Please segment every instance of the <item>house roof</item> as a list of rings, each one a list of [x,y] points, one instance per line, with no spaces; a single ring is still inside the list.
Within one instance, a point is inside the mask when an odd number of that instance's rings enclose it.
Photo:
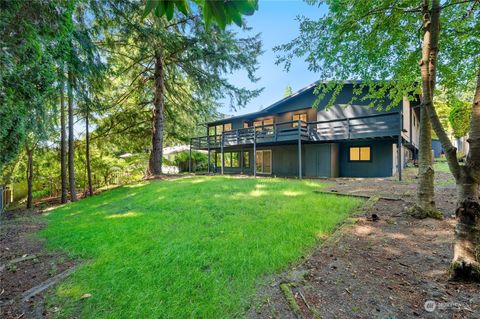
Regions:
[[[326,80],[319,80],[303,88],[280,100],[274,103],[259,111],[245,114],[228,117],[209,122],[206,124],[219,124],[228,122],[235,119],[242,118],[248,119],[253,118],[269,115],[274,112],[275,108],[282,104],[307,92],[313,89],[318,85],[323,83],[323,85],[332,81]],[[342,82],[345,84],[359,84],[363,82],[360,80],[346,80]]]

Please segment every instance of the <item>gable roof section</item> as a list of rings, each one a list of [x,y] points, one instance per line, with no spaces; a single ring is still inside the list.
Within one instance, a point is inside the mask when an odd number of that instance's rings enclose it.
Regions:
[[[318,84],[323,83],[327,83],[331,81],[325,81],[319,80],[297,91],[289,96],[282,99],[259,111],[225,118],[209,122],[206,124],[219,124],[231,122],[232,120],[241,119],[249,120],[261,117],[272,115],[277,113],[276,111],[284,104],[293,100],[311,91],[312,95],[314,89]],[[357,80],[348,80],[343,82],[345,84],[359,84],[363,81]],[[298,109],[304,109],[306,106],[299,106]]]

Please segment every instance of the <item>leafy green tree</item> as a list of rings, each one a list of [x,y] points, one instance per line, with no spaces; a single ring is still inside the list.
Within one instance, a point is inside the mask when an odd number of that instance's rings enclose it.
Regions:
[[[480,280],[480,256],[474,252],[480,245],[480,207],[478,192],[478,185],[480,181],[480,96],[480,47],[477,35],[480,28],[479,12],[476,1],[442,2],[438,0],[404,1],[385,0],[381,1],[364,0],[358,1],[343,0],[339,1],[310,1],[315,5],[326,4],[330,12],[318,20],[300,18],[300,36],[277,50],[284,52],[278,61],[290,67],[293,56],[305,57],[311,69],[319,73],[322,78],[345,79],[361,79],[365,81],[359,87],[371,87],[368,97],[388,97],[393,105],[399,103],[404,95],[413,98],[413,94],[422,92],[420,162],[418,196],[418,206],[429,215],[435,211],[433,196],[433,171],[429,154],[432,127],[445,149],[450,169],[456,180],[459,190],[454,257],[452,263],[452,277],[470,280]],[[472,83],[476,81],[470,128],[470,153],[464,166],[458,162],[456,152],[433,106],[435,87],[440,86],[450,94],[454,92],[466,92]],[[341,86],[334,81],[318,88],[319,97],[323,98],[326,92],[333,92],[332,101]],[[443,27],[440,32],[440,19]]]
[[[453,132],[453,137],[458,138],[466,136],[470,129],[470,122],[472,111],[471,103],[469,102],[458,99],[454,99],[451,103],[451,109],[448,118],[450,124]],[[444,128],[449,127],[441,123]]]
[[[225,29],[226,25],[234,23],[242,27],[242,15],[252,15],[258,8],[258,0],[243,0],[227,1],[205,0],[195,0],[190,2],[202,10],[206,27],[209,28],[213,21],[221,28]],[[190,6],[188,0],[178,0],[174,1],[164,0],[147,0],[144,11],[144,16],[145,16],[152,12],[155,16],[160,18],[165,16],[169,21],[173,19],[175,15],[175,9],[181,12],[185,15],[189,15],[191,12]]]
[[[388,109],[401,103],[405,96],[411,101],[416,99],[421,92],[422,75],[418,71],[418,61],[422,60],[418,44],[421,40],[419,30],[422,25],[422,7],[415,1],[403,1],[400,5],[394,1],[387,0],[380,3],[368,0],[363,0],[354,4],[348,0],[344,1],[326,1],[329,11],[325,16],[317,20],[304,17],[300,18],[300,35],[291,42],[274,48],[280,54],[277,63],[284,65],[287,71],[291,66],[293,56],[304,57],[311,70],[319,74],[320,78],[334,80],[319,85],[316,89],[319,101],[331,94],[327,104],[332,105],[343,86],[344,78],[363,81],[355,86],[352,102],[359,101],[368,101],[370,107],[381,108],[383,104]],[[420,159],[418,196],[416,209],[418,216],[437,215],[434,199],[434,174],[431,155],[431,127],[427,116],[422,112],[419,154]],[[320,1],[310,1],[314,5],[320,5]]]

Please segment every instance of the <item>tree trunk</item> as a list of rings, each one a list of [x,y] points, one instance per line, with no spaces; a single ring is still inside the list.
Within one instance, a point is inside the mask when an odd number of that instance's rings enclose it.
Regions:
[[[436,79],[436,64],[438,37],[438,21],[433,21],[438,19],[438,12],[430,11],[428,0],[422,1],[423,25],[424,32],[422,50],[422,58],[420,63],[422,82],[422,102],[420,112],[420,130],[419,153],[419,169],[418,173],[419,180],[417,188],[417,201],[416,206],[411,210],[412,215],[418,218],[424,218],[429,217],[440,218],[443,216],[437,211],[434,199],[434,179],[433,158],[431,153],[432,129],[430,120],[426,108],[426,104],[432,104]]]
[[[90,155],[90,148],[89,127],[89,110],[87,106],[86,119],[86,160],[87,172],[88,188],[88,192],[90,196],[93,196],[93,191],[91,174]]]
[[[420,130],[419,153],[419,166],[418,173],[419,179],[417,187],[417,205],[414,216],[418,218],[425,218],[431,216],[436,216],[436,207],[434,199],[434,178],[433,161],[431,151],[431,124],[428,118],[428,114],[423,106],[420,110]]]
[[[455,178],[457,186],[457,201],[456,216],[457,222],[455,231],[454,248],[454,256],[451,265],[451,278],[455,280],[476,281],[480,281],[480,255],[479,251],[480,243],[480,203],[478,190],[480,178],[480,69],[477,75],[477,84],[476,91],[473,103],[469,142],[470,146],[470,150],[465,164],[461,166],[456,157],[456,149],[452,144],[442,126],[435,109],[430,105],[427,106],[432,125],[445,150],[450,170]]]
[[[468,168],[462,167],[462,176],[457,183],[458,197],[456,213],[457,224],[455,230],[454,255],[451,267],[451,277],[455,280],[469,280],[480,281],[480,206],[478,190],[479,185],[475,179],[471,178],[467,172]]]
[[[68,90],[68,126],[69,131],[68,142],[68,162],[70,194],[71,200],[73,202],[77,200],[75,180],[74,165],[74,125],[73,102],[73,74],[69,68],[68,75],[68,84],[67,82]]]
[[[27,203],[26,205],[27,209],[31,209],[33,205],[33,153],[33,149],[29,149],[28,146],[26,149],[28,162],[27,167]]]
[[[154,107],[152,121],[152,147],[149,162],[149,175],[154,176],[162,175],[163,138],[164,116],[164,67],[162,57],[159,51],[156,51],[155,70],[155,86]]]
[[[477,75],[477,84],[472,109],[471,123],[469,137],[470,148],[465,165],[460,167],[456,172],[452,171],[456,177],[457,183],[458,195],[456,214],[457,222],[455,233],[454,256],[451,269],[452,278],[470,281],[480,281],[480,205],[479,194],[480,172],[480,69]]]
[[[63,77],[64,75],[62,66],[60,77],[59,76],[60,84],[60,117],[61,127],[60,146],[61,168],[61,203],[66,203],[68,199],[67,180],[67,172],[66,163],[67,159],[66,142],[66,134],[65,111],[64,84]]]

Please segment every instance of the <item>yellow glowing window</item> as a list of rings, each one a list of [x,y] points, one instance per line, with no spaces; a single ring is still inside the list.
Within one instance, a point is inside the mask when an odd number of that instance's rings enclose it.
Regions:
[[[270,125],[274,123],[273,120],[274,119],[266,119],[263,121],[263,125]]]
[[[292,118],[292,120],[296,122],[293,122],[292,125],[293,127],[297,127],[298,125],[298,120],[301,120],[302,122],[302,127],[303,126],[307,124],[303,122],[307,122],[307,113],[302,113],[300,114],[294,114]]]
[[[248,128],[249,127],[249,123],[248,122],[244,122],[243,124],[243,128]]]
[[[352,161],[370,161],[371,159],[371,150],[370,146],[365,146],[367,147],[350,147],[349,152],[349,160]]]
[[[231,123],[227,123],[225,124],[224,125],[224,131],[231,131],[232,129],[232,125]]]

